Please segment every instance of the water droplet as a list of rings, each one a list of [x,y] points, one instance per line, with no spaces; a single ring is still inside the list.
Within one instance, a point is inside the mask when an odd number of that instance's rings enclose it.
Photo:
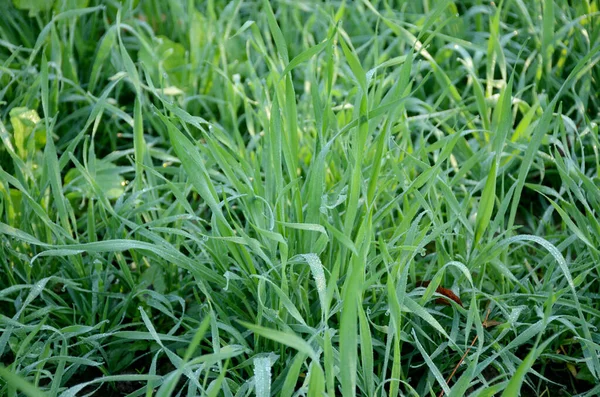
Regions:
[[[385,311],[385,316],[389,316],[390,314],[390,310],[389,309]]]
[[[427,252],[425,248],[423,248],[420,252],[420,254],[422,257],[426,256]]]

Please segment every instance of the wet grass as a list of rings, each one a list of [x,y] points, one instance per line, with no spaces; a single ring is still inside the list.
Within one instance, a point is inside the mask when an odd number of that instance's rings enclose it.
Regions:
[[[595,1],[512,0],[495,3],[479,1],[300,1],[87,1],[21,2],[4,1],[0,33],[0,395],[83,395],[333,396],[598,395],[600,374],[600,170],[598,125],[600,117],[600,11]]]

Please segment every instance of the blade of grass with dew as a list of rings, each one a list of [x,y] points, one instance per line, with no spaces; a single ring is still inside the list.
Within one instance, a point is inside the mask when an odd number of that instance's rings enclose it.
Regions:
[[[543,10],[542,17],[542,46],[541,50],[545,72],[549,78],[552,74],[552,59],[554,36],[554,1],[544,0],[542,6]]]
[[[221,208],[218,203],[216,190],[209,177],[203,160],[200,156],[196,148],[172,123],[159,113],[169,132],[170,141],[179,157],[186,172],[190,178],[192,183],[202,197],[213,212],[217,218],[220,232],[225,233],[225,235],[229,235],[231,229],[222,212]]]
[[[190,360],[192,356],[200,344],[210,325],[210,316],[206,316],[199,326],[192,340],[188,346],[185,352],[181,366],[177,370],[168,381],[163,383],[157,392],[156,396],[168,396],[172,394],[183,372],[183,368]],[[163,340],[163,336],[158,336],[159,340]]]
[[[294,334],[278,331],[260,326],[251,324],[246,322],[239,322],[245,327],[254,333],[258,335],[290,347],[301,353],[305,354],[313,360],[318,362],[318,355],[310,345],[304,340]]]
[[[345,283],[343,287],[342,300],[342,311],[339,329],[339,343],[340,359],[343,364],[340,369],[341,373],[341,384],[343,396],[356,396],[357,348],[357,311],[358,301],[360,293],[356,292],[362,290],[362,265],[358,256],[352,256],[351,263],[348,269],[348,275]]]
[[[480,240],[486,230],[491,218],[495,202],[496,196],[497,162],[492,158],[492,164],[487,176],[485,186],[482,193],[477,213],[474,243],[474,248]]]
[[[321,306],[322,319],[325,320],[328,318],[329,313],[329,308],[327,303],[326,292],[326,281],[325,274],[323,269],[323,265],[319,257],[313,253],[308,254],[301,254],[301,257],[306,261],[309,266],[314,279]]]
[[[363,373],[363,377],[365,381],[367,395],[374,395],[374,390],[375,386],[374,375],[373,345],[372,336],[367,316],[363,308],[359,304],[358,309],[359,329],[360,339],[361,361]]]
[[[271,365],[270,358],[266,357],[259,358],[254,358],[254,376],[255,392],[257,397],[269,397],[271,394]]]
[[[450,390],[447,384],[439,370],[425,350],[419,340],[414,329],[412,331],[412,335],[415,341],[416,347],[423,357],[427,366],[435,378],[446,395],[450,394]]]
[[[525,181],[535,155],[544,136],[548,131],[553,115],[554,109],[562,93],[571,87],[578,78],[579,72],[586,67],[593,65],[600,61],[600,57],[596,57],[600,51],[600,46],[596,46],[589,51],[575,66],[562,85],[559,91],[543,112],[535,128],[531,139],[523,156],[524,160],[520,167],[515,190],[509,218],[507,226],[507,229],[511,229],[514,224],[518,206]]]
[[[44,152],[44,162],[48,171],[48,177],[52,190],[54,201],[57,207],[61,225],[65,230],[67,235],[72,236],[73,232],[70,224],[67,209],[67,204],[63,192],[63,187],[60,178],[60,174],[58,166],[58,160],[54,143],[54,138],[52,132],[52,125],[49,120],[51,117],[48,110],[48,62],[43,55],[40,75],[41,81],[41,91],[42,105],[44,112],[44,118],[46,126],[46,146]]]
[[[143,134],[143,119],[141,102],[139,97],[135,99],[134,110],[134,140],[133,144],[134,148],[136,173],[135,180],[136,188],[140,191],[143,187],[143,168],[145,153],[147,149]]]

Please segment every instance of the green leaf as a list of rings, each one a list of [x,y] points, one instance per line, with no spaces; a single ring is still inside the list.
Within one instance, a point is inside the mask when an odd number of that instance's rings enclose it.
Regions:
[[[12,126],[13,126],[13,135],[17,152],[22,159],[25,159],[36,150],[38,150],[44,147],[46,143],[46,130],[43,128],[36,128],[37,125],[41,120],[36,110],[29,109],[24,107],[16,107],[11,109],[9,113]],[[36,130],[33,141],[29,139],[34,130]]]
[[[418,338],[414,329],[413,328],[412,335],[414,340],[417,348],[421,354],[424,359],[427,366],[436,379],[446,395],[450,395],[450,390],[446,382],[439,369],[432,360],[423,347]]]
[[[254,359],[254,381],[256,397],[270,397],[271,393],[271,359],[268,357],[259,357]]]
[[[318,361],[318,355],[310,345],[310,344],[301,338],[294,334],[289,332],[284,332],[271,329],[249,323],[240,320],[239,323],[254,333],[258,335],[284,345],[292,348],[308,356],[314,361]]]
[[[55,0],[12,0],[15,7],[21,10],[29,11],[29,16],[32,17],[39,13],[39,12],[51,10]]]
[[[145,270],[141,277],[140,281],[144,283],[148,286],[152,286],[159,294],[164,294],[167,288],[164,277],[163,270],[158,266],[151,266]]]
[[[142,46],[138,53],[138,58],[145,68],[149,72],[154,82],[160,86],[171,86],[184,87],[184,71],[187,63],[186,58],[186,51],[183,45],[173,41],[165,36],[155,36],[153,40],[151,47]],[[161,85],[161,81],[166,76],[167,81]]]
[[[340,361],[345,364],[341,366],[341,382],[342,392],[344,396],[356,396],[357,367],[357,308],[362,292],[361,280],[363,276],[361,273],[363,268],[359,264],[361,260],[357,256],[353,256],[351,265],[349,268],[347,278],[343,288],[341,320],[339,330]]]
[[[486,183],[480,199],[476,220],[475,231],[474,245],[475,247],[485,232],[490,222],[495,203],[496,195],[497,161],[492,160],[492,165],[487,177]]]
[[[310,366],[309,381],[308,392],[308,396],[324,396],[325,390],[325,382],[323,370],[318,362],[313,361]]]
[[[112,27],[108,29],[100,41],[98,47],[92,68],[90,73],[90,77],[88,85],[88,90],[93,93],[99,80],[102,69],[115,44],[117,36],[116,33],[116,29],[113,25]]]
[[[521,391],[522,384],[526,375],[535,362],[537,358],[558,335],[556,334],[551,336],[539,346],[537,342],[521,363],[507,385],[502,394],[501,397],[509,397],[521,395],[520,391]]]
[[[119,167],[112,163],[103,159],[95,160],[95,181],[98,186],[104,193],[108,199],[115,199],[121,196],[124,192],[125,180],[122,176],[123,168]],[[68,192],[67,197],[71,199],[80,198],[97,198],[93,185],[91,186],[78,168],[71,168],[65,176],[64,180],[65,190]]]
[[[552,60],[554,37],[554,0],[544,0],[543,3],[542,30],[542,54],[544,66],[548,77],[550,77],[552,73]]]
[[[333,40],[333,36],[329,38],[329,39],[309,48],[298,55],[291,60],[282,73],[282,77],[298,66],[302,63],[308,60],[321,52],[331,44]]]
[[[0,377],[9,385],[23,392],[26,396],[33,397],[47,397],[47,395],[41,391],[22,377],[10,371],[6,368],[0,364]]]
[[[274,39],[277,51],[284,63],[289,63],[289,58],[286,41],[280,29],[270,4],[269,0],[263,0],[263,6],[266,12],[267,21],[273,38]]]
[[[324,271],[323,269],[323,265],[318,255],[312,253],[307,254],[302,254],[300,255],[306,262],[309,266],[314,279],[321,306],[322,318],[325,319],[328,317],[328,307],[326,295],[326,284],[327,284]]]
[[[353,74],[361,89],[363,93],[367,93],[367,81],[366,74],[360,63],[359,59],[354,50],[349,47],[346,43],[344,35],[340,35],[341,39],[340,41],[344,55],[351,69]]]
[[[467,369],[460,377],[452,387],[449,392],[448,397],[461,397],[467,395],[467,391],[472,381],[477,362],[476,360],[472,360],[469,364]]]
[[[373,345],[372,336],[368,319],[364,310],[359,304],[358,309],[358,314],[360,329],[360,339],[361,343],[360,345],[363,374],[365,380],[367,393],[369,395],[375,395],[374,391],[375,385],[373,375],[374,371],[373,352]]]
[[[420,317],[428,323],[447,339],[451,339],[450,338],[439,322],[422,306],[421,306],[415,301],[407,296],[404,299],[404,303],[406,308]]]
[[[186,172],[197,191],[224,226],[229,229],[228,225],[218,202],[218,197],[214,186],[208,174],[205,164],[205,160],[200,154],[198,148],[164,116],[158,112],[158,114],[167,127],[169,135],[170,141]]]
[[[307,355],[303,353],[299,352],[288,366],[288,371],[284,381],[283,386],[281,392],[281,397],[291,397],[296,390],[296,385],[299,377],[300,371],[306,359]]]
[[[133,142],[135,157],[136,175],[135,177],[137,190],[141,190],[143,187],[143,171],[144,159],[147,149],[144,137],[144,133],[142,109],[140,98],[136,98],[134,106],[134,137]]]

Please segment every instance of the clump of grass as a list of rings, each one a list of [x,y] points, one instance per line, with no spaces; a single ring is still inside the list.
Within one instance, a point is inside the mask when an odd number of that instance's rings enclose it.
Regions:
[[[0,243],[0,395],[107,395],[295,396],[502,395],[597,395],[600,391],[599,287],[600,265],[600,162],[598,154],[600,25],[598,5],[592,1],[436,2],[232,2],[86,1],[6,2],[0,26]]]

